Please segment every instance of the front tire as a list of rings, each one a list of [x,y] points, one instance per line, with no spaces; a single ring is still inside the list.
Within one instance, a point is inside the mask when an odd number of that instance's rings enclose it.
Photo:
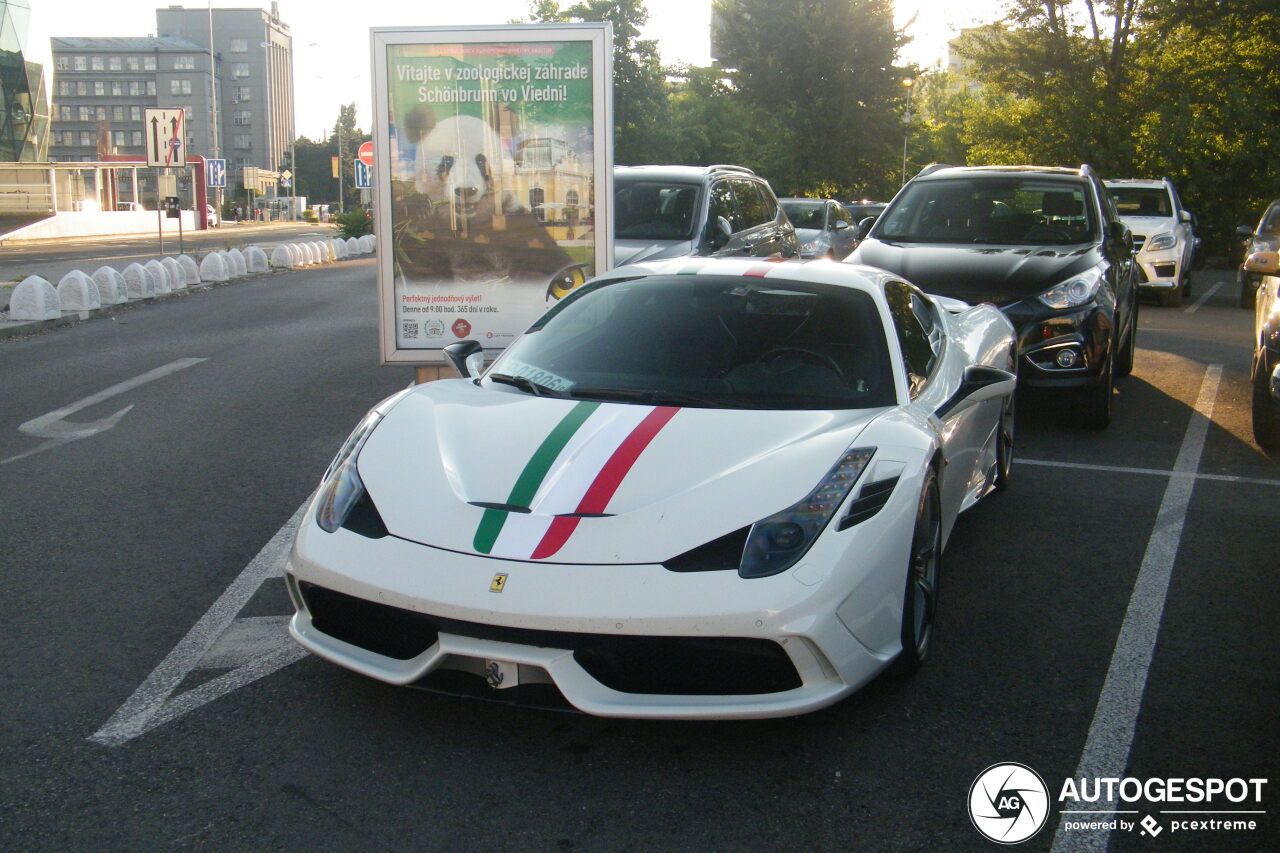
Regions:
[[[1114,357],[1108,359],[1102,376],[1096,385],[1082,390],[1077,401],[1076,415],[1078,424],[1086,429],[1101,430],[1106,429],[1111,422],[1115,369]]]
[[[913,674],[920,669],[932,646],[937,589],[942,549],[942,525],[940,501],[936,473],[931,467],[925,477],[918,506],[910,550],[901,629],[902,651],[889,667],[889,673],[896,677],[905,677]]]
[[[1122,377],[1129,376],[1132,372],[1135,363],[1137,322],[1137,307],[1135,302],[1130,329],[1126,342],[1121,351],[1117,356],[1116,369],[1116,375]]]
[[[1252,400],[1252,424],[1255,439],[1261,448],[1270,452],[1280,451],[1280,401],[1270,395],[1270,374],[1267,370],[1267,358],[1260,353],[1254,370]]]

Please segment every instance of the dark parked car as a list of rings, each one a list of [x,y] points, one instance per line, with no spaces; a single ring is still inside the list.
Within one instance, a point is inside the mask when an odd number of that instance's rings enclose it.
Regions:
[[[859,224],[868,218],[875,219],[886,209],[887,203],[865,200],[845,203],[844,207],[855,224]]]
[[[1120,219],[1107,189],[1092,168],[929,166],[902,188],[847,260],[892,271],[931,293],[975,303],[992,302],[1000,307],[1018,330],[1019,382],[1023,387],[1050,389],[1073,394],[1075,418],[1081,425],[1102,430],[1111,420],[1114,377],[1131,373],[1135,353],[1138,305],[1131,232]]]
[[[646,165],[614,168],[615,227],[615,261],[617,265],[684,256],[747,256],[793,258],[800,256],[800,247],[794,228],[782,210],[768,183],[746,167],[722,165],[706,167]]]
[[[842,260],[850,253],[856,244],[856,234],[853,221],[844,207],[838,202],[827,199],[801,198],[785,198],[778,200],[795,228],[800,242],[801,256],[806,259],[823,258]]]
[[[1255,439],[1261,447],[1270,451],[1280,451],[1280,315],[1280,255],[1275,251],[1264,250],[1248,255],[1241,269],[1259,279],[1255,302],[1254,353],[1251,373],[1252,387],[1252,420]]]
[[[1240,289],[1240,303],[1242,308],[1252,308],[1255,303],[1255,297],[1262,277],[1259,273],[1245,269],[1245,260],[1256,251],[1280,251],[1280,199],[1272,201],[1264,213],[1255,230],[1244,224],[1237,229],[1237,235],[1243,243],[1243,252],[1240,266],[1237,272],[1237,279]]]

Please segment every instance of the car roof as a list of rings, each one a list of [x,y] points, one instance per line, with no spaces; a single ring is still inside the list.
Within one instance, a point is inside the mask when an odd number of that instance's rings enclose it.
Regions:
[[[1058,180],[1084,180],[1092,170],[1085,166],[1075,169],[1060,167],[1021,165],[1017,166],[949,166],[938,164],[932,164],[921,171],[913,180],[922,181],[964,177],[1005,177],[1013,175],[1031,175]]]
[[[634,166],[614,166],[614,180],[621,178],[658,178],[677,181],[698,182],[713,173],[736,173],[746,177],[757,177],[754,172],[745,167],[726,165],[700,166],[674,165],[638,165]]]
[[[779,203],[790,202],[804,202],[817,204],[838,203],[831,199],[825,198],[801,197],[783,197],[778,199]]]
[[[613,269],[597,278],[621,278],[662,275],[737,277],[754,280],[773,279],[844,286],[862,290],[872,294],[882,294],[884,284],[890,280],[901,281],[901,277],[875,267],[824,260],[807,261],[787,260],[768,260],[746,257],[718,258],[685,258],[637,263]]]

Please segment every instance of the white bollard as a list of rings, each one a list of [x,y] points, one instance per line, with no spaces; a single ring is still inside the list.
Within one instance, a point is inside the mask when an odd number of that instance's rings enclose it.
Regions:
[[[346,238],[346,242],[350,256],[356,256],[362,253],[361,245],[358,239],[354,237]]]
[[[79,312],[97,309],[102,307],[101,297],[98,288],[91,278],[79,270],[72,270],[62,277],[57,286],[57,293],[61,307],[64,312]]]
[[[268,269],[268,260],[264,251],[260,248],[256,246],[251,246],[244,250],[244,254],[248,273],[265,273]]]
[[[248,266],[244,255],[239,248],[232,248],[227,252],[235,277],[242,277],[248,274]]]
[[[128,298],[133,299],[149,298],[158,295],[155,286],[154,276],[149,276],[141,264],[131,263],[125,269],[122,274],[125,281]]]
[[[157,294],[166,294],[172,292],[172,284],[169,278],[169,274],[163,265],[158,260],[152,259],[143,264],[144,272],[153,278]]]
[[[200,276],[203,281],[214,282],[224,282],[228,280],[228,273],[225,262],[218,252],[211,252],[202,259],[199,270]]]
[[[201,283],[198,264],[190,255],[180,255],[177,260],[183,271],[187,285],[193,285]]]
[[[186,272],[178,260],[172,257],[166,257],[161,260],[161,263],[168,275],[170,286],[172,290],[180,290],[187,288],[187,277]]]
[[[18,284],[10,295],[8,315],[9,320],[42,320],[57,319],[61,316],[62,310],[58,293],[50,282],[38,276],[29,276]]]
[[[102,304],[111,305],[123,303],[128,300],[128,294],[123,276],[112,267],[104,265],[93,273],[92,278],[98,288]]]
[[[340,260],[344,259],[348,256],[348,252],[345,241],[341,239],[331,239],[329,242],[335,260]]]
[[[292,269],[295,265],[293,256],[286,244],[278,244],[273,250],[270,260],[271,266],[278,268]]]

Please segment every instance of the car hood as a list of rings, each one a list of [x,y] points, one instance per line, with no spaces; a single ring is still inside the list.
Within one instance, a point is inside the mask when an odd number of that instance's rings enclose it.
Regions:
[[[1038,295],[1068,277],[1087,270],[1098,263],[1096,247],[1091,244],[1071,246],[1014,246],[911,244],[889,243],[870,238],[861,243],[847,261],[881,268],[901,276],[927,292],[960,299],[973,304],[984,302],[1005,305]]]
[[[558,563],[657,564],[799,502],[814,488],[867,425],[886,409],[839,412],[702,409],[572,401],[479,387],[466,380],[444,380],[417,387],[392,407],[364,444],[357,461],[358,472],[390,534],[437,548],[518,560],[545,560]]]
[[[794,229],[798,239],[802,242],[811,242],[827,233],[824,229],[802,228],[797,228]]]
[[[615,266],[619,266],[653,260],[660,260],[691,255],[693,251],[692,241],[686,240],[660,240],[656,241],[636,240],[616,240],[614,244]]]
[[[1121,220],[1135,236],[1146,238],[1165,231],[1173,231],[1176,226],[1176,220],[1168,217],[1134,216],[1120,216]]]

